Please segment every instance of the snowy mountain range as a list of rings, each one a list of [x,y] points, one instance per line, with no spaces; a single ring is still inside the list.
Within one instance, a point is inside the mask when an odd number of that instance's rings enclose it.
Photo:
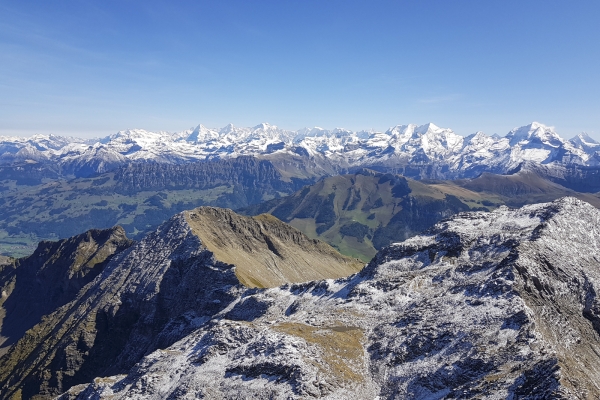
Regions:
[[[199,124],[196,128],[176,133],[146,131],[141,129],[125,130],[101,139],[82,139],[48,135],[37,135],[28,138],[14,137],[0,137],[0,165],[11,165],[16,163],[33,162],[58,166],[63,174],[85,175],[104,172],[134,162],[153,162],[175,164],[247,156],[274,158],[289,156],[316,160],[317,164],[329,164],[347,170],[357,167],[374,167],[387,168],[412,167],[421,168],[421,177],[440,178],[472,177],[484,172],[505,173],[526,162],[545,164],[600,166],[600,144],[584,133],[569,140],[561,138],[552,127],[534,122],[525,126],[513,129],[504,138],[497,135],[490,136],[480,132],[464,137],[446,128],[441,128],[431,123],[420,126],[412,124],[395,126],[384,132],[368,131],[355,132],[338,128],[331,130],[317,128],[288,131],[266,123],[250,128],[241,128],[230,125],[220,129],[211,129]]]

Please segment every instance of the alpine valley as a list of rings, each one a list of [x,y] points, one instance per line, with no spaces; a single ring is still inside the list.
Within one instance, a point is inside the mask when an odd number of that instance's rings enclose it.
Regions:
[[[265,123],[252,128],[209,129],[202,126],[178,133],[127,130],[97,141],[40,135],[29,138],[0,138],[0,370],[0,399],[308,399],[600,399],[600,172],[600,144],[583,134],[566,141],[550,127],[535,122],[500,137],[476,133],[466,138],[432,124],[395,126],[385,132],[312,129],[286,131]]]
[[[462,194],[450,193],[471,208],[494,207],[501,204],[516,205],[552,200],[565,195],[585,196],[585,200],[594,203],[594,193],[600,191],[600,145],[584,133],[570,140],[562,139],[552,128],[536,123],[512,130],[504,137],[488,136],[481,132],[465,137],[432,124],[395,126],[385,132],[312,129],[289,131],[264,123],[252,128],[239,128],[229,125],[221,129],[208,129],[202,126],[175,134],[140,130],[127,130],[102,139],[92,140],[39,135],[30,138],[0,137],[0,254],[19,256],[31,254],[39,240],[55,240],[72,236],[90,229],[122,225],[128,236],[139,240],[177,212],[203,205],[207,205],[239,209],[292,194],[325,177],[358,173],[365,168],[382,173],[398,174],[427,185],[433,180],[458,183]],[[374,254],[374,248],[369,245],[355,254],[366,260]],[[465,207],[439,210],[440,218]],[[408,227],[411,232],[417,232],[426,227],[422,224]],[[367,219],[369,203],[362,202],[361,209]],[[293,225],[315,237],[308,224],[306,230],[299,224]],[[427,221],[427,227],[438,219],[434,218]],[[340,246],[333,238],[330,244]]]

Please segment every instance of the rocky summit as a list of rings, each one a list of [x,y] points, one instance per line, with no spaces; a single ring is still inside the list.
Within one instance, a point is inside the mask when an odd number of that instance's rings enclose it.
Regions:
[[[186,242],[181,235],[177,260],[180,285],[206,292],[202,306],[193,304],[199,293],[178,294],[180,299],[187,298],[188,315],[164,326],[160,336],[179,339],[159,343],[125,373],[90,378],[90,383],[71,388],[61,399],[155,399],[188,398],[227,399],[240,398],[263,399],[313,398],[430,399],[454,398],[523,399],[597,399],[600,395],[600,303],[597,297],[600,281],[600,211],[575,198],[564,198],[551,203],[531,205],[514,210],[503,207],[492,212],[465,212],[438,223],[425,233],[385,248],[358,274],[339,280],[324,280],[265,289],[232,289],[229,270],[212,266],[199,282],[197,273],[186,272],[200,264],[191,260],[200,254],[182,252]],[[126,284],[128,296],[115,296],[104,312],[116,316],[119,308],[143,298],[146,309],[140,319],[146,322],[159,319],[151,305],[162,303],[152,295],[163,283],[153,280],[151,285],[137,278],[138,270],[130,265],[132,276]],[[171,317],[180,313],[181,306],[168,310]],[[134,247],[128,257],[142,252]],[[127,264],[120,262],[112,268],[122,268]]]
[[[6,310],[2,334],[9,339],[5,354],[0,359],[0,399],[51,398],[78,384],[88,382],[97,377],[127,372],[145,355],[157,349],[164,349],[202,326],[237,299],[251,286],[269,286],[345,276],[358,272],[365,264],[341,255],[328,245],[308,238],[295,229],[270,216],[242,217],[228,210],[202,207],[189,212],[178,214],[136,245],[127,240],[121,227],[105,231],[93,231],[61,242],[42,242],[31,257],[19,260],[0,269],[0,285],[2,289],[1,318]],[[245,312],[238,309],[230,314],[232,318]]]
[[[440,222],[426,232],[382,249],[362,271],[344,278],[324,279],[331,270],[337,278],[341,267],[330,268],[334,261],[356,268],[350,259],[335,255],[332,249],[311,240],[270,216],[242,217],[224,209],[202,208],[179,214],[137,244],[122,243],[74,298],[44,316],[0,357],[0,398],[7,399],[51,398],[70,399],[173,399],[177,398],[238,399],[352,398],[393,399],[487,398],[492,399],[596,399],[600,397],[600,250],[600,211],[579,199],[567,197],[556,201],[513,209],[502,207],[492,212],[465,212]],[[39,251],[40,265],[50,265],[51,254]],[[276,280],[258,280],[279,268],[271,275],[288,282],[278,287]],[[308,266],[302,265],[302,249],[313,254]],[[318,280],[295,284],[314,273]],[[306,268],[308,276],[293,272],[293,268]],[[118,230],[102,239],[122,237]],[[18,271],[22,262],[18,260],[9,267]],[[330,267],[317,268],[319,258]],[[57,268],[61,275],[73,267]],[[90,247],[89,255],[104,245]]]

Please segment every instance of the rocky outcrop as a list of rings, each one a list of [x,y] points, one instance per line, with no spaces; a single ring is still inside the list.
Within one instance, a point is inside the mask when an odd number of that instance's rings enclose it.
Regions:
[[[490,213],[463,213],[437,224],[431,231],[383,249],[361,273],[343,280],[326,280],[244,293],[172,346],[150,353],[126,374],[95,379],[91,384],[71,389],[62,399],[229,398],[276,399],[301,398],[379,398],[436,399],[447,398],[594,399],[600,397],[600,304],[597,298],[600,282],[600,211],[572,197],[553,202],[510,210],[504,207]]]
[[[123,251],[132,244],[121,227],[105,230],[92,230],[74,237],[56,242],[44,241],[39,244],[36,250],[31,256],[19,259],[0,268],[0,289],[2,296],[0,303],[0,354],[4,353],[6,348],[22,337],[25,332],[39,322],[43,316],[74,299],[81,288],[91,281],[99,274],[114,255]]]
[[[178,214],[140,242],[114,256],[90,282],[81,289],[72,300],[46,315],[20,338],[0,360],[0,398],[50,398],[76,385],[88,382],[97,377],[127,372],[144,356],[158,349],[165,349],[202,326],[246,292],[256,292],[240,284],[238,276],[264,286],[272,285],[273,279],[283,278],[286,282],[319,277],[334,277],[359,271],[356,262],[339,255],[329,246],[310,239],[294,229],[270,217],[250,218],[237,216],[231,211],[209,208],[201,208],[191,212]],[[225,252],[215,247],[218,238],[207,234],[226,235],[222,239],[245,248],[232,247]],[[266,254],[272,261],[266,263],[268,270],[252,271],[245,269],[245,260],[257,267]],[[238,315],[246,316],[246,308],[255,308],[252,301],[229,311],[231,319]],[[57,250],[55,254],[55,265],[76,257],[70,253],[62,254]],[[41,274],[48,264],[33,265],[32,270]],[[68,274],[77,274],[82,268],[69,267]],[[60,249],[68,249],[67,244],[76,241],[70,238]],[[64,285],[58,277],[52,287]],[[41,253],[48,254],[45,245],[40,245]],[[227,225],[218,220],[222,217],[229,218]],[[28,298],[23,296],[24,307],[28,307]],[[317,268],[319,260],[323,261],[323,268]],[[219,258],[226,255],[237,259]]]

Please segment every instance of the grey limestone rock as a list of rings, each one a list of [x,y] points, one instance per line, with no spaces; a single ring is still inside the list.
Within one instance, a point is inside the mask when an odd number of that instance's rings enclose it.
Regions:
[[[503,207],[491,213],[462,213],[439,223],[426,233],[382,249],[362,272],[345,279],[319,281],[240,293],[219,311],[170,346],[148,354],[125,374],[93,379],[92,383],[70,389],[61,399],[165,399],[184,398],[231,399],[350,398],[399,399],[485,398],[490,399],[589,399],[600,398],[600,303],[597,297],[600,283],[600,212],[588,204],[570,197],[550,203],[533,205],[514,210]]]

